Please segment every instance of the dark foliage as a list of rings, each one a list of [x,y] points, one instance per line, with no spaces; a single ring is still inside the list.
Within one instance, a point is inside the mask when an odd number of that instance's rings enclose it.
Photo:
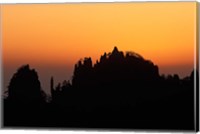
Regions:
[[[4,126],[21,126],[44,127],[63,127],[67,128],[71,127],[86,128],[99,128],[120,129],[124,128],[129,129],[146,129],[169,130],[195,130],[194,105],[194,75],[194,71],[187,77],[181,80],[177,74],[165,76],[160,76],[158,66],[154,65],[151,61],[145,59],[138,54],[131,52],[124,53],[120,51],[115,47],[111,53],[102,55],[98,61],[93,65],[90,57],[78,62],[75,66],[72,82],[66,81],[54,87],[53,76],[50,81],[51,89],[51,101],[48,103],[42,103],[43,95],[41,94],[40,85],[37,74],[34,70],[30,70],[28,66],[21,67],[13,77],[8,88],[9,92],[8,98],[4,100],[4,115],[6,115],[4,121]],[[12,115],[13,112],[9,111],[14,107],[11,100],[20,100],[20,105],[24,100],[30,106],[32,111],[26,112],[26,107],[21,107],[23,115],[20,116],[21,120]],[[37,106],[33,108],[30,102],[39,102]],[[198,77],[196,77],[197,81],[198,83]]]
[[[13,76],[11,79],[10,83],[8,87],[8,99],[14,102],[27,103],[31,103],[29,102],[35,103],[39,103],[42,101],[44,101],[44,97],[41,89],[40,82],[38,78],[37,72],[33,69],[34,70],[30,70],[29,65],[25,65],[18,69],[18,70]]]
[[[33,69],[32,71],[29,67],[29,65],[25,65],[25,66],[20,67],[11,79],[10,83],[8,87],[8,97],[4,99],[4,124],[5,126],[9,125],[13,126],[22,125],[29,125],[33,124],[38,125],[36,124],[40,121],[39,120],[40,113],[46,103],[45,97],[45,93],[41,90],[40,82],[38,78],[37,72]]]

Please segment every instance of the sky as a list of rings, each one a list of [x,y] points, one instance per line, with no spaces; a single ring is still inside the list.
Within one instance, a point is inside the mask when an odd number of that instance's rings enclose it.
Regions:
[[[196,45],[196,12],[197,2],[191,2],[127,2],[125,3],[93,3],[53,4],[7,4],[1,5],[2,51],[4,89],[8,85],[12,76],[20,66],[28,64],[37,71],[42,85],[42,89],[49,93],[50,87],[50,77],[54,75],[55,83],[61,82],[72,78],[75,63],[80,59],[86,57],[91,57],[94,64],[104,52],[111,52],[116,45],[120,51],[132,51],[141,55],[146,59],[151,60],[154,64],[158,65],[160,74],[178,74],[181,78],[190,74],[194,67],[194,52]]]

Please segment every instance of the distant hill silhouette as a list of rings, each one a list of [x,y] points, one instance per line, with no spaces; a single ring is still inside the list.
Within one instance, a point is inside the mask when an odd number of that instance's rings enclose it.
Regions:
[[[55,87],[53,76],[50,81],[51,89],[51,101],[44,103],[44,93],[41,93],[40,83],[37,74],[34,70],[30,70],[28,66],[22,66],[13,77],[8,88],[9,93],[7,98],[4,101],[4,112],[5,116],[4,121],[4,126],[21,126],[44,127],[61,127],[96,128],[140,129],[185,130],[195,130],[194,119],[194,75],[199,73],[193,70],[190,76],[180,79],[177,74],[165,76],[160,76],[158,66],[149,60],[145,59],[137,53],[131,52],[124,53],[115,46],[111,53],[104,53],[95,64],[92,63],[92,59],[88,57],[83,60],[78,61],[74,68],[72,82],[66,80],[62,83],[58,83]],[[25,103],[31,107],[28,114],[26,106],[21,107],[19,119],[17,114],[13,115],[13,107],[16,108],[21,104]],[[20,100],[20,104],[13,106],[14,103],[10,100]],[[31,102],[40,102],[33,106]]]

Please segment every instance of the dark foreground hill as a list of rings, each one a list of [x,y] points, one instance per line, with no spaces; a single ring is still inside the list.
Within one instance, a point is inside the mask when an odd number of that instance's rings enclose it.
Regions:
[[[75,65],[72,81],[73,82],[65,81],[54,86],[53,76],[51,79],[51,101],[47,102],[45,100],[45,96],[41,89],[37,74],[34,70],[30,70],[28,65],[21,67],[13,77],[8,88],[8,97],[4,101],[4,127],[45,127],[68,128],[89,128],[138,129],[171,130],[195,130],[194,105],[194,70],[190,76],[180,79],[178,75],[159,76],[159,68],[150,61],[135,53],[124,53],[120,51],[115,47],[112,52],[101,56],[100,60],[93,64],[91,58],[86,58]]]

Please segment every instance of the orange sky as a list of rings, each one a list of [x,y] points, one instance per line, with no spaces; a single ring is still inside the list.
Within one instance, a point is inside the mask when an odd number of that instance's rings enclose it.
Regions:
[[[94,62],[105,52],[110,52],[116,46],[123,51],[133,51],[141,54],[144,58],[149,59],[159,66],[160,73],[177,73],[183,76],[188,75],[194,67],[194,51],[196,43],[196,2],[140,2],[134,3],[122,3],[64,4],[9,4],[1,6],[2,27],[3,61],[6,72],[15,72],[18,67],[24,64],[28,63],[39,72],[42,78],[46,78],[45,74],[56,74],[55,70],[64,71],[68,68],[68,73],[61,77],[68,79],[72,74],[73,66],[79,59],[87,56],[91,56]],[[61,73],[54,77],[60,77]],[[7,75],[4,77],[12,77]]]

